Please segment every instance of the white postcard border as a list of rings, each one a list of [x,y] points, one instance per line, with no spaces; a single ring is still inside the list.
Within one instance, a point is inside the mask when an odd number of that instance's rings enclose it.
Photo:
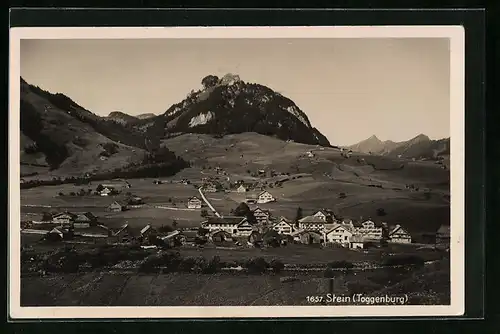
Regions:
[[[463,315],[465,308],[465,186],[465,33],[462,26],[337,26],[333,27],[129,27],[100,27],[78,28],[74,27],[10,28],[9,125],[9,252],[9,314],[12,319],[42,319],[141,318],[258,318],[357,317],[454,316]],[[210,306],[106,307],[20,307],[20,225],[20,119],[19,115],[20,95],[20,39],[150,39],[154,38],[190,38],[194,39],[211,38],[422,38],[450,38],[450,149],[451,235],[450,246],[451,266],[450,270],[451,288],[451,304],[443,306],[430,305],[376,306],[232,306],[214,307]]]

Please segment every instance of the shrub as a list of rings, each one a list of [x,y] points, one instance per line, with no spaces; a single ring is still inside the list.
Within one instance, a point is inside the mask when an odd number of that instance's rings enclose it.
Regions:
[[[385,209],[381,208],[378,208],[377,211],[376,210],[378,216],[385,216],[387,213],[386,214]]]
[[[330,262],[327,266],[328,268],[335,269],[350,269],[354,267],[354,266],[351,262],[343,260],[339,260],[341,261],[336,261]]]
[[[197,259],[193,257],[189,257],[182,259],[183,260],[179,263],[178,270],[184,272],[191,272],[195,266]]]
[[[251,259],[246,262],[245,266],[250,274],[261,274],[265,272],[269,266],[269,265],[265,259],[261,257]]]
[[[202,209],[200,213],[201,217],[207,217],[208,215],[208,211],[206,209]]]
[[[162,233],[166,233],[171,232],[175,229],[171,228],[173,227],[169,225],[162,225],[162,226],[158,228],[158,231]]]
[[[381,264],[383,266],[396,266],[401,265],[420,266],[424,265],[425,261],[423,258],[417,255],[397,255],[393,256],[388,256],[382,259]]]
[[[381,285],[379,285],[375,283],[368,280],[358,280],[354,281],[349,281],[345,284],[349,292],[349,294],[370,294],[376,291],[381,288]]]
[[[272,268],[273,272],[277,273],[281,272],[284,268],[284,263],[279,260],[273,259],[270,264],[269,266]]]
[[[339,198],[342,199],[346,198],[346,194],[342,192],[342,193],[339,194]]]
[[[329,268],[327,267],[323,273],[324,277],[327,278],[333,278],[335,275],[336,271],[331,268]]]

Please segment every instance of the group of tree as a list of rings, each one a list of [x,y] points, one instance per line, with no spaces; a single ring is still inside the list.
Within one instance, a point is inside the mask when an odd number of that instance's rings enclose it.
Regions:
[[[233,215],[235,216],[242,217],[246,217],[247,221],[251,224],[256,224],[257,222],[255,215],[253,213],[249,207],[245,202],[241,202],[233,211]]]

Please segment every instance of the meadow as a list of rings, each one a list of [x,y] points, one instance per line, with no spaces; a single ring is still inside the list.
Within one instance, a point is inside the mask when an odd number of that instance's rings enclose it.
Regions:
[[[204,274],[184,273],[156,274],[129,274],[106,272],[91,272],[87,273],[50,275],[43,277],[22,277],[21,282],[21,305],[26,306],[188,306],[246,306],[269,305],[310,305],[305,297],[323,295],[330,293],[348,296],[357,293],[376,296],[386,293],[399,296],[408,295],[408,304],[424,304],[445,305],[450,303],[449,278],[449,262],[439,261],[418,269],[401,268],[397,269],[373,269],[339,272],[333,278],[333,290],[329,290],[331,279],[322,277],[322,273],[294,273],[284,272],[280,274],[256,275],[229,273]]]

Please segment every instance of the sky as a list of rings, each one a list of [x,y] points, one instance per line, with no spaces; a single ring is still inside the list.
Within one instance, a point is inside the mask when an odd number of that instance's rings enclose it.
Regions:
[[[202,78],[210,74],[221,76],[227,73],[238,74],[243,81],[263,84],[294,101],[306,114],[314,127],[318,128],[334,145],[352,145],[373,135],[382,140],[404,141],[423,133],[434,139],[449,137],[450,121],[450,55],[448,39],[432,38],[402,38],[398,39],[380,38],[326,38],[322,39],[176,39],[70,40],[21,40],[21,75],[27,82],[54,93],[63,93],[85,108],[103,117],[114,111],[121,111],[133,115],[148,113],[162,114],[173,104],[183,100],[190,91],[200,89]]]

